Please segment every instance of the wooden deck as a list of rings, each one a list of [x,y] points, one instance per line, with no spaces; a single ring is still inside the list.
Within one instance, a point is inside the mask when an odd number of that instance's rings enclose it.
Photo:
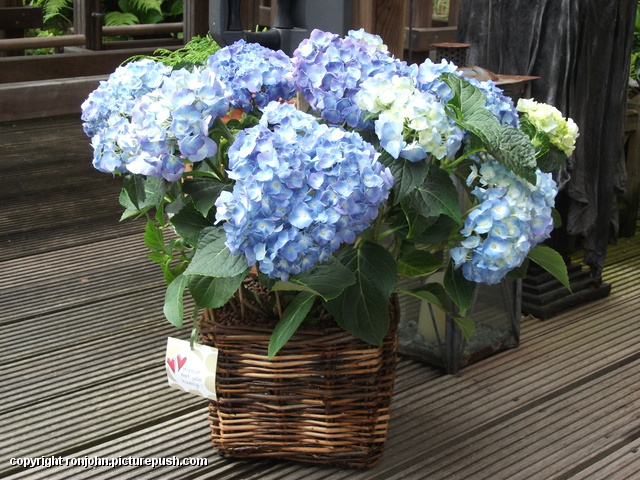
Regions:
[[[240,461],[219,457],[210,445],[205,401],[166,386],[164,355],[167,336],[187,337],[189,332],[174,329],[162,317],[163,280],[158,269],[143,256],[142,223],[119,223],[118,180],[92,170],[89,145],[76,117],[0,125],[1,165],[0,202],[0,477],[16,479],[106,478],[247,479],[367,479],[640,479],[640,237],[626,238],[610,249],[604,279],[614,285],[610,297],[577,307],[548,321],[524,318],[521,346],[449,375],[407,359],[400,359],[389,434],[384,458],[378,466],[364,471],[271,461]],[[208,466],[120,467],[61,467],[24,469],[10,464],[11,458],[52,456],[72,458],[187,457],[208,459]]]

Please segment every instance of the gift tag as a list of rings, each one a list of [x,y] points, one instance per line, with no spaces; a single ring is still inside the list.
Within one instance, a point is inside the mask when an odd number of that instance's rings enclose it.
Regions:
[[[216,348],[198,344],[194,344],[192,349],[189,341],[168,337],[165,364],[169,386],[216,401],[216,371],[218,352]]]

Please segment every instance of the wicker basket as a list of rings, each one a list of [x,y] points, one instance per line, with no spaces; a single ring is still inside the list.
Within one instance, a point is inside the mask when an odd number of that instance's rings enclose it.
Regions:
[[[387,434],[390,406],[395,376],[397,341],[396,323],[398,309],[396,300],[392,305],[392,326],[381,347],[370,346],[334,326],[320,330],[300,329],[280,351],[274,360],[268,360],[266,352],[272,329],[252,326],[222,325],[214,321],[210,311],[201,320],[201,343],[218,347],[217,388],[218,401],[210,403],[211,438],[214,446],[223,456],[239,458],[273,458],[352,467],[371,467],[381,459]]]

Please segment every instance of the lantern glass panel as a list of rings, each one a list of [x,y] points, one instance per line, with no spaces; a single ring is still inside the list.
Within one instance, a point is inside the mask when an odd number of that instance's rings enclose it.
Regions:
[[[519,342],[521,310],[521,280],[506,278],[497,285],[477,284],[472,305],[466,315],[475,323],[475,330],[472,337],[467,341],[454,319],[432,305],[409,296],[402,296],[400,300],[401,314],[399,333],[400,353],[434,365],[444,369],[448,373],[455,373],[462,367],[490,356],[500,351],[517,346]],[[430,282],[438,279],[430,278]]]

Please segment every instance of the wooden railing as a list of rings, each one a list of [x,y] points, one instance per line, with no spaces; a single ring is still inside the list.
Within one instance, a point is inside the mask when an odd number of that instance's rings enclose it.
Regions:
[[[0,39],[0,51],[9,51],[13,52],[18,51],[23,51],[29,49],[52,48],[58,48],[72,46],[84,46],[86,42],[86,39],[84,35],[65,35],[63,36],[41,37],[18,38]]]
[[[189,39],[206,33],[208,29],[208,19],[207,10],[203,11],[203,6],[208,6],[205,0],[186,0],[184,12],[185,22],[115,26],[103,26],[102,4],[100,0],[74,0],[74,27],[71,34],[52,37],[24,37],[24,30],[43,27],[43,13],[41,7],[20,6],[4,7],[0,4],[0,52],[8,52],[12,55],[23,55],[26,49],[55,48],[57,52],[62,52],[63,47],[80,46],[92,51],[139,48],[157,48],[184,45],[184,39]],[[133,37],[129,40],[104,42],[104,37]]]
[[[8,4],[6,3],[0,3],[0,56],[17,54],[16,50],[20,50],[20,47],[15,48],[13,42],[24,37],[24,33],[26,29],[41,27],[43,23],[42,8],[17,5],[12,2]]]
[[[24,28],[34,28],[33,22],[42,20],[41,12],[22,6],[22,0],[0,0],[0,9],[15,8],[21,10],[0,10],[0,55],[20,49],[19,55],[0,59],[0,122],[5,121],[77,113],[84,98],[121,63],[132,56],[150,54],[157,48],[178,48],[185,41],[208,32],[209,0],[184,0],[184,21],[179,23],[122,27],[104,27],[100,0],[74,0],[74,32],[60,37],[24,38]],[[417,61],[416,55],[426,56],[431,49],[431,43],[455,40],[458,0],[451,0],[447,21],[433,18],[433,0],[353,0],[352,25],[380,35],[396,57]],[[242,5],[243,25],[270,27],[275,16],[275,0],[243,0]],[[55,55],[23,56],[25,48],[52,48],[70,53]],[[115,42],[103,42],[103,36],[134,36],[156,35],[161,38]],[[414,58],[407,58],[408,47]],[[181,30],[184,39],[176,38]]]
[[[86,39],[85,48],[94,51],[126,48],[149,47],[164,47],[180,45],[184,44],[184,39],[178,37],[177,33],[184,33],[186,22],[116,26],[103,26],[104,15],[101,0],[74,0],[74,33],[84,35]],[[131,40],[107,42],[103,40],[103,36],[157,37],[140,40],[135,39]],[[192,1],[187,0],[183,3],[188,4]]]

